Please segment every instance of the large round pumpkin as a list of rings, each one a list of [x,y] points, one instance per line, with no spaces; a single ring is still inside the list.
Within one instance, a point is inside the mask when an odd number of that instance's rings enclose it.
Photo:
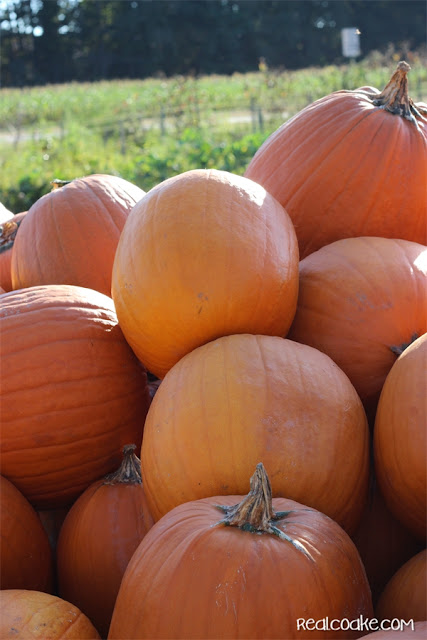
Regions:
[[[360,237],[339,240],[322,248],[300,261],[300,287],[297,311],[288,338],[313,346],[328,354],[348,376],[366,405],[376,405],[386,376],[404,347],[427,330],[427,247],[410,241],[373,237]]]
[[[395,618],[406,620],[421,621],[427,620],[427,550],[425,549],[414,556],[401,566],[391,578],[383,590],[376,608],[376,616],[381,620],[391,620]]]
[[[109,639],[131,640],[169,638],[185,640],[231,638],[237,639],[298,638],[349,638],[358,636],[353,632],[308,631],[303,625],[309,620],[353,618],[372,615],[370,592],[362,562],[352,541],[337,524],[323,514],[291,500],[271,497],[271,489],[263,465],[258,463],[248,496],[218,496],[187,503],[172,510],[153,526],[134,554],[123,577],[111,623]]]
[[[127,340],[147,369],[160,378],[184,355],[198,346],[218,337],[235,333],[259,333],[271,335],[285,335],[292,321],[296,307],[298,283],[298,253],[295,232],[289,217],[278,202],[261,187],[248,179],[219,170],[192,170],[169,179],[155,187],[135,206],[128,219],[119,242],[113,269],[112,293],[120,323]]]
[[[369,93],[369,89],[335,92],[309,105],[285,123],[264,142],[247,167],[245,175],[265,187],[286,209],[295,225],[302,258],[323,246],[341,238],[360,236],[376,236],[407,239],[423,244],[427,243],[426,211],[427,203],[426,177],[427,173],[427,137],[426,110],[420,105],[414,104],[408,94],[407,72],[411,67],[402,61],[383,92]]]
[[[53,588],[53,558],[47,534],[35,510],[17,488],[8,480],[0,474],[0,589],[28,589],[50,592]]]
[[[130,558],[140,542],[154,523],[148,508],[141,479],[140,461],[134,453],[135,445],[125,445],[123,460],[118,470],[91,485],[77,500],[72,506],[65,519],[59,534],[57,550],[57,570],[60,596],[76,605],[94,624],[103,637],[107,636],[112,614],[120,583]]]
[[[56,596],[33,590],[10,589],[0,591],[0,639],[5,640],[99,640],[101,637],[89,619],[74,605]]]
[[[74,180],[44,195],[31,206],[21,225],[15,241],[11,267],[11,274],[13,289],[46,284],[71,284],[95,289],[107,295],[111,295],[111,274],[114,257],[119,237],[131,208],[146,193],[135,185],[121,178],[108,175],[96,174]]]
[[[360,399],[346,376],[330,358],[316,349],[279,337],[236,334],[220,338],[196,349],[179,361],[164,378],[153,399],[146,419],[141,456],[143,481],[152,514],[157,519],[175,506],[187,501],[219,494],[244,494],[248,476],[261,458],[269,470],[274,496],[284,496],[323,511],[348,530],[352,530],[359,519],[366,500],[369,468],[369,435],[366,417]]]
[[[1,436],[0,461],[3,474],[14,483],[36,508],[56,508],[68,505],[92,482],[115,469],[120,464],[122,447],[129,442],[140,443],[149,399],[146,374],[125,340],[119,327],[112,299],[96,291],[69,285],[47,285],[13,291],[2,295],[0,315]]]
[[[427,334],[424,334],[403,351],[388,374],[380,398],[374,426],[374,447],[375,467],[380,487],[389,508],[395,517],[423,541],[426,537],[427,473],[426,457],[427,445],[426,408],[427,370]]]

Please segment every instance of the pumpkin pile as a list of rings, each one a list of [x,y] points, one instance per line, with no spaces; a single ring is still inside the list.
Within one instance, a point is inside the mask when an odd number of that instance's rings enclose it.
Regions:
[[[6,211],[0,238],[1,418],[1,595],[0,603],[1,637],[36,638],[42,624],[48,638],[173,639],[357,638],[370,635],[356,621],[402,619],[416,622],[414,637],[422,637],[427,619],[425,583],[426,502],[427,214],[427,106],[413,103],[408,94],[407,63],[401,62],[383,92],[366,87],[336,92],[304,108],[264,142],[241,177],[218,169],[195,169],[167,179],[147,192],[114,176],[94,175],[59,184],[18,218]]]

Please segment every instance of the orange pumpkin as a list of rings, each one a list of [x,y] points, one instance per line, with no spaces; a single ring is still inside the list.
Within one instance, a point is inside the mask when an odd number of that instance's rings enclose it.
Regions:
[[[214,495],[243,494],[248,477],[260,458],[269,469],[274,496],[284,496],[320,510],[351,531],[359,521],[367,495],[369,468],[369,430],[361,401],[347,377],[330,358],[316,349],[279,337],[237,334],[220,338],[196,349],[180,360],[166,375],[153,398],[146,420],[141,453],[143,483],[152,514],[156,520],[180,503]]]
[[[19,490],[8,480],[0,475],[0,589],[26,589],[51,592],[53,585],[53,558],[47,535],[36,512]]]
[[[147,504],[141,479],[140,461],[134,453],[135,445],[126,445],[123,451],[123,461],[117,471],[94,483],[81,495],[71,508],[62,526],[59,537],[57,551],[59,595],[77,606],[92,621],[103,637],[107,636],[113,610],[122,577],[129,561],[133,553],[153,523]]]
[[[322,248],[300,261],[300,287],[297,311],[288,338],[313,346],[328,354],[348,376],[365,404],[375,406],[385,379],[401,350],[416,337],[422,335],[427,329],[427,246],[403,240],[373,237],[359,237],[340,240]]]
[[[408,560],[391,578],[384,589],[379,599],[376,609],[376,616],[381,620],[391,620],[395,618],[406,620],[423,621],[427,620],[427,550],[425,549]]]
[[[12,284],[14,289],[46,284],[71,284],[94,289],[111,296],[111,272],[118,240],[130,210],[145,193],[134,184],[114,176],[96,174],[73,180],[38,199],[30,208],[20,228],[14,246],[11,267]]]
[[[119,242],[113,269],[112,293],[121,327],[130,345],[148,370],[160,378],[183,356],[196,347],[220,336],[235,333],[261,333],[271,335],[285,335],[292,321],[296,306],[298,283],[298,253],[295,232],[287,213],[263,188],[249,180],[224,171],[212,170],[192,170],[164,181],[149,192],[134,208],[129,217]]]
[[[424,334],[403,351],[388,374],[380,398],[374,426],[374,448],[375,468],[379,484],[390,512],[425,543],[427,515],[426,511],[427,499],[426,487],[427,481],[426,453],[427,447],[426,410],[426,388],[427,334]]]
[[[9,589],[0,591],[0,636],[2,640],[95,640],[100,639],[100,635],[87,617],[81,613],[77,607],[56,596],[32,590]]]
[[[285,123],[265,141],[248,165],[245,175],[260,184],[284,206],[294,223],[298,239],[301,258],[338,239],[359,236],[375,236],[405,239],[423,244],[427,243],[426,213],[427,209],[427,191],[425,187],[427,171],[427,126],[425,105],[413,103],[408,94],[407,72],[410,68],[406,62],[400,62],[389,83],[381,93],[369,93],[369,88],[337,91],[310,104]]]
[[[363,566],[354,544],[338,525],[323,514],[291,500],[271,497],[271,488],[262,463],[258,465],[251,481],[251,492],[246,496],[217,496],[183,504],[172,510],[153,526],[135,552],[124,575],[116,603],[108,638],[121,640],[170,638],[187,640],[205,638],[283,638],[344,638],[358,637],[351,631],[336,633],[298,629],[301,619],[341,618],[373,615],[370,592]]]
[[[67,507],[91,483],[117,467],[121,459],[121,449],[128,441],[141,442],[145,415],[150,401],[146,374],[125,340],[118,324],[112,299],[90,289],[65,285],[47,285],[3,293],[0,313],[1,401],[1,434],[0,461],[3,474],[14,483],[37,509]]]

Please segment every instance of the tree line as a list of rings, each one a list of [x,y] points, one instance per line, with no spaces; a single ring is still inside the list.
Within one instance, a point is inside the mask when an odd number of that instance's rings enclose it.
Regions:
[[[75,81],[91,81],[120,78],[144,78],[157,75],[171,76],[181,74],[226,74],[256,70],[263,64],[273,68],[293,69],[344,62],[341,47],[341,28],[356,27],[360,32],[362,57],[374,50],[383,50],[391,43],[415,49],[426,44],[427,3],[422,0],[6,0],[0,6],[1,42],[1,86],[6,87],[39,85]]]

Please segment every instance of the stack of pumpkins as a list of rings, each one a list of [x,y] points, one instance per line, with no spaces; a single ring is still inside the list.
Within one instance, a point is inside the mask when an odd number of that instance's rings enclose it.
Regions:
[[[2,373],[1,460],[1,637],[15,637],[18,616],[27,638],[35,637],[36,624],[56,625],[53,638],[340,638],[361,637],[374,627],[359,624],[372,618],[416,620],[414,638],[425,637],[427,615],[425,598],[426,450],[425,384],[427,276],[427,105],[413,103],[408,95],[406,62],[400,64],[383,92],[370,87],[333,93],[305,108],[270,136],[251,161],[244,177],[217,170],[194,170],[169,178],[146,193],[122,179],[97,174],[69,182],[39,199],[19,221],[5,219],[0,264],[7,260],[9,280],[1,278],[0,317]]]

